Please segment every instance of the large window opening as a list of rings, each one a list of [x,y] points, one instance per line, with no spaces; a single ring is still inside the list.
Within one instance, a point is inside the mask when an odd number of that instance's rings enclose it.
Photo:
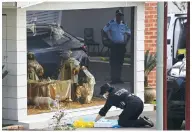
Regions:
[[[115,18],[115,11],[120,8],[124,14],[123,23],[127,24],[129,29],[131,30],[131,36],[126,46],[126,52],[124,58],[124,62],[122,66],[121,78],[124,83],[113,84],[111,85],[119,88],[124,87],[133,93],[134,73],[134,7],[121,7],[117,8],[95,9],[69,10],[62,11],[61,25],[56,24],[58,18],[57,11],[27,11],[27,45],[28,55],[27,53],[28,60],[27,65],[28,73],[27,77],[28,77],[27,95],[28,99],[28,115],[37,114],[54,111],[58,108],[61,109],[65,108],[70,109],[82,108],[103,105],[106,100],[99,95],[101,85],[111,82],[110,65],[110,56],[111,52],[103,40],[104,37],[101,32],[104,26],[111,20]]]

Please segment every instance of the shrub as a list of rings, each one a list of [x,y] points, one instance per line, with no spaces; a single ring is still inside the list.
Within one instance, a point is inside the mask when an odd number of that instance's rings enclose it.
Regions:
[[[60,110],[58,111],[57,111],[53,117],[52,116],[51,123],[49,123],[49,129],[52,130],[75,130],[75,129],[72,125],[68,124],[70,122],[65,118],[67,114],[66,115],[65,110]]]

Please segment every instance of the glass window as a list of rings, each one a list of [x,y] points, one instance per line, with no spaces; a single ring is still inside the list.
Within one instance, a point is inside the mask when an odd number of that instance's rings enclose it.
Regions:
[[[45,41],[50,45],[53,46],[63,44],[66,42],[71,40],[71,37],[60,28],[58,27],[51,27],[50,30],[51,28],[50,35],[42,39]]]
[[[177,20],[176,18],[174,33],[174,57],[176,57],[177,50],[180,49],[185,49],[186,47],[186,25],[187,19],[185,18],[178,18]]]
[[[55,46],[57,45],[64,44],[66,42],[70,41],[72,38],[72,36],[71,36],[65,32],[59,27],[55,26],[37,26],[33,25],[33,26],[28,27],[27,32],[28,37],[36,37],[40,38],[44,41],[51,46]]]

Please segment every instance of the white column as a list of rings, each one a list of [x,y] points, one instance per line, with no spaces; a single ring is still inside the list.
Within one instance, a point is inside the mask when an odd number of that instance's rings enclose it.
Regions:
[[[163,82],[163,70],[164,64],[163,60],[164,44],[163,45],[164,41],[164,2],[158,2],[157,5],[157,58],[156,75],[156,81],[157,79],[156,85],[156,89],[157,93],[158,93],[156,97],[157,104],[156,114],[157,124],[156,126],[157,130],[163,130],[163,97],[164,97],[163,92],[164,88],[163,87],[164,80]]]
[[[9,72],[8,76],[5,78],[6,82],[3,86],[3,94],[5,95],[3,99],[3,119],[13,120],[17,120],[24,119],[27,115],[27,65],[26,50],[27,52],[26,43],[26,13],[25,9],[3,9],[3,14],[7,14],[7,22],[6,26],[7,30],[7,39],[6,37],[7,45],[7,69]]]
[[[144,7],[144,2],[139,2],[137,6],[135,8],[135,15],[134,24],[135,22],[134,31],[134,93],[138,96],[144,101],[144,29],[145,25],[144,20],[145,20]]]

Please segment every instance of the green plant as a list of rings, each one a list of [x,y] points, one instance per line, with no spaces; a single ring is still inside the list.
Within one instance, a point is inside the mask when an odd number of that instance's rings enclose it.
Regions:
[[[110,60],[104,57],[100,57],[101,60],[104,61],[108,61]]]
[[[145,95],[144,94],[145,99],[145,103],[149,103],[152,104],[152,100],[153,102],[154,96],[153,95],[148,93],[144,93]]]
[[[109,62],[109,58],[104,57],[100,57],[101,62],[102,61]],[[124,58],[124,63],[132,63],[130,61],[132,60],[129,58]]]
[[[150,51],[148,49],[145,53],[144,68],[144,78],[145,76],[144,82],[144,86],[147,87],[148,87],[148,76],[151,71],[156,67],[156,54],[152,54],[148,52]]]
[[[3,79],[7,76],[8,72],[6,69],[3,73],[2,71],[2,80]],[[5,65],[3,65],[2,68],[2,70],[4,69]]]
[[[152,104],[156,104],[156,101],[154,100],[150,103]]]

